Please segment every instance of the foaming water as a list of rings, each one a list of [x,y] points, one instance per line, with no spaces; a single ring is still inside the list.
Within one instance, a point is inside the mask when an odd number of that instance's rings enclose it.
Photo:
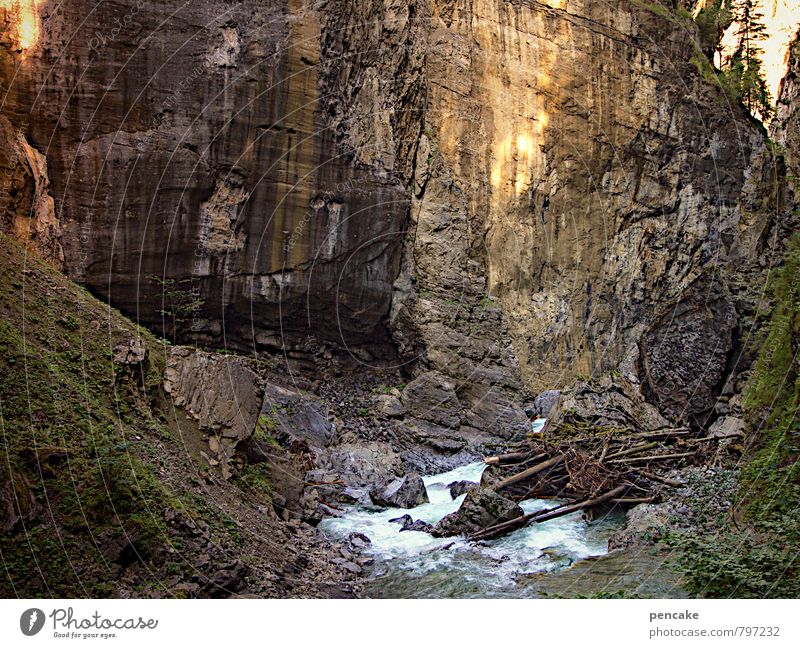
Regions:
[[[368,551],[377,562],[366,592],[373,597],[514,597],[526,595],[525,575],[564,569],[577,560],[606,553],[608,537],[620,524],[620,516],[606,517],[590,524],[578,513],[527,527],[490,542],[468,543],[462,538],[435,538],[424,532],[400,531],[400,524],[388,521],[406,514],[432,524],[460,507],[466,495],[451,499],[447,485],[460,480],[479,482],[485,466],[482,461],[423,478],[430,502],[412,509],[374,509],[362,507],[349,507],[342,518],[325,519],[319,527],[331,537],[342,539],[352,532],[361,532],[372,540]],[[520,503],[526,513],[556,505],[556,501],[531,499]],[[542,428],[543,419],[534,423],[534,432]]]

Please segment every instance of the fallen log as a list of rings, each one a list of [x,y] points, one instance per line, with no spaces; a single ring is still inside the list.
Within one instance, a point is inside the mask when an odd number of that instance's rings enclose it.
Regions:
[[[641,432],[624,436],[611,436],[610,441],[614,443],[623,443],[627,441],[663,439],[686,436],[694,434],[691,429],[684,427],[678,428],[666,428],[645,432]],[[580,437],[563,439],[563,441],[572,444],[579,445],[587,442],[598,441],[603,438],[600,434],[595,436],[584,436]]]
[[[608,452],[611,439],[611,437],[607,436],[604,442],[602,450],[598,462],[602,464]]]
[[[618,459],[608,462],[615,464],[623,464],[642,461],[656,461],[681,458],[693,456],[697,455],[696,450],[692,452],[684,453],[678,453],[659,455],[653,455],[642,457],[635,457],[622,459]]]
[[[476,532],[467,538],[470,540],[483,540],[495,538],[525,526],[534,518],[542,514],[556,511],[569,505],[569,502],[549,509],[542,509],[519,517],[512,520],[491,526]]]
[[[538,523],[550,520],[555,518],[598,505],[616,497],[627,489],[627,485],[621,485],[597,497],[580,502],[571,506],[568,506],[559,510],[543,514],[532,520]]]
[[[645,503],[653,503],[656,499],[655,495],[650,497],[638,498],[615,498],[610,500],[611,503],[616,504],[629,505],[633,505]]]
[[[535,512],[510,521],[489,527],[469,536],[468,540],[488,540],[517,529],[522,528],[532,523],[540,523],[595,506],[615,498],[626,490],[627,485],[621,485],[599,496],[576,503],[564,505],[550,509]]]
[[[605,459],[609,460],[636,453],[656,447],[659,445],[658,442],[652,442],[648,443],[642,444],[633,447],[626,450],[617,452],[607,456]]]
[[[663,428],[637,434],[634,437],[653,439],[658,438],[668,438],[674,436],[683,436],[692,434],[692,429],[685,427],[680,427],[676,428]]]
[[[730,434],[715,436],[710,436],[687,440],[686,443],[696,443],[709,441],[722,440],[731,438],[735,438],[744,436],[744,432],[738,432]]]
[[[537,454],[533,452],[515,452],[484,458],[483,461],[485,465],[507,465],[539,460],[548,456],[547,453],[541,453]]]
[[[494,491],[498,491],[506,487],[527,479],[541,472],[557,465],[564,461],[565,455],[562,454],[545,461],[501,481],[493,486]]]

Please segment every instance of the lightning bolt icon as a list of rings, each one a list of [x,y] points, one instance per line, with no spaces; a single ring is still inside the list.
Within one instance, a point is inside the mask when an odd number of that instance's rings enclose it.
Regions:
[[[31,630],[36,622],[38,617],[37,611],[32,611],[30,616],[29,623],[29,630]]]

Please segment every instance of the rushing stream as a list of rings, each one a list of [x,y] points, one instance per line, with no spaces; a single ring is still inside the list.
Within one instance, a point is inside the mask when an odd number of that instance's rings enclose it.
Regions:
[[[361,532],[371,539],[369,552],[375,559],[374,571],[366,593],[373,597],[516,597],[530,595],[531,575],[562,570],[580,559],[606,554],[609,535],[622,524],[622,514],[611,515],[587,524],[580,512],[522,529],[490,542],[471,544],[460,538],[435,538],[424,532],[400,531],[400,524],[388,521],[406,514],[432,524],[459,508],[465,496],[451,499],[447,485],[455,481],[464,480],[479,482],[485,465],[479,462],[423,478],[431,502],[411,509],[377,509],[354,506],[347,509],[343,517],[324,520],[319,527],[332,537],[345,538],[352,532]],[[531,499],[520,503],[526,513],[554,506],[557,502]]]

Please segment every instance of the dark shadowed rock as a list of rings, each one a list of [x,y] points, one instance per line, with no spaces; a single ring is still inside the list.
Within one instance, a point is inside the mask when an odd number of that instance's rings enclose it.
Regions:
[[[703,425],[713,409],[727,375],[729,356],[733,349],[735,330],[738,325],[738,315],[733,301],[725,287],[715,275],[708,272],[692,283],[678,300],[663,305],[658,317],[644,335],[640,344],[642,373],[645,397],[665,414],[688,423]]]
[[[402,477],[389,480],[373,486],[370,490],[370,497],[374,504],[387,507],[410,508],[423,504],[429,501],[423,480],[417,473],[411,473]]]
[[[558,400],[561,394],[560,390],[547,390],[538,395],[534,400],[533,414],[535,418],[545,418],[548,416]]]
[[[433,527],[432,525],[422,520],[414,520],[411,524],[405,525],[401,528],[401,532],[404,531],[413,531],[429,533],[432,531]]]
[[[402,393],[402,402],[412,416],[449,428],[459,427],[461,405],[455,391],[455,383],[438,372],[432,371],[423,374],[411,382]]]
[[[328,413],[323,404],[311,396],[297,391],[269,383],[264,386],[264,400],[261,410],[262,423],[272,431],[273,436],[282,441],[300,440],[316,448],[324,448],[331,444],[336,431],[335,427],[328,419]]]
[[[459,510],[446,516],[433,527],[432,534],[436,537],[445,537],[470,534],[494,524],[509,521],[523,515],[523,511],[519,505],[490,489],[480,488],[470,491],[467,495]]]
[[[351,550],[358,551],[362,551],[372,544],[369,537],[362,533],[358,532],[351,532],[346,539]]]
[[[390,522],[402,524],[401,525],[400,531],[417,531],[430,533],[433,527],[432,525],[422,520],[415,520],[409,515],[407,514],[400,517],[388,520]]]
[[[38,509],[38,505],[28,482],[24,476],[11,472],[4,466],[0,466],[0,533],[10,532],[20,521],[29,520],[35,515]]]
[[[211,597],[218,598],[226,597],[239,592],[245,587],[245,579],[251,571],[246,564],[239,560],[224,566],[216,571],[209,577],[200,578],[203,583],[203,587]]]
[[[465,480],[457,481],[451,483],[447,486],[450,492],[451,497],[454,499],[479,487],[477,483]]]
[[[399,517],[390,519],[389,522],[392,523],[398,523],[402,525],[400,526],[405,526],[413,522],[412,516],[408,514],[405,514]]]
[[[242,349],[281,347],[287,339],[301,340],[306,336],[380,346],[389,338],[384,328],[399,263],[408,201],[400,178],[339,153],[335,135],[323,121],[329,94],[318,103],[318,72],[321,62],[320,13],[298,21],[284,5],[248,0],[223,8],[221,3],[150,2],[143,12],[141,0],[120,0],[108,5],[76,0],[41,23],[43,47],[32,48],[25,58],[26,72],[2,106],[14,124],[29,123],[30,139],[58,150],[48,160],[53,195],[59,197],[58,213],[68,273],[123,311],[136,314],[142,323],[179,338],[220,341],[223,328],[226,345]],[[15,80],[12,41],[2,38],[0,62],[4,79]],[[151,57],[137,46],[145,33],[156,50],[171,42],[184,44],[168,56]],[[50,74],[76,80],[67,94],[63,84],[46,81]],[[115,30],[116,38],[108,38],[113,20],[137,16]],[[36,236],[37,245],[57,238],[43,231]],[[112,60],[129,61],[118,76]],[[70,56],[58,60],[49,53],[68,52]],[[85,109],[94,111],[95,119],[82,118]],[[195,106],[202,104],[206,109],[199,119]],[[37,218],[31,225],[55,223]],[[41,90],[41,101],[31,100]]]

